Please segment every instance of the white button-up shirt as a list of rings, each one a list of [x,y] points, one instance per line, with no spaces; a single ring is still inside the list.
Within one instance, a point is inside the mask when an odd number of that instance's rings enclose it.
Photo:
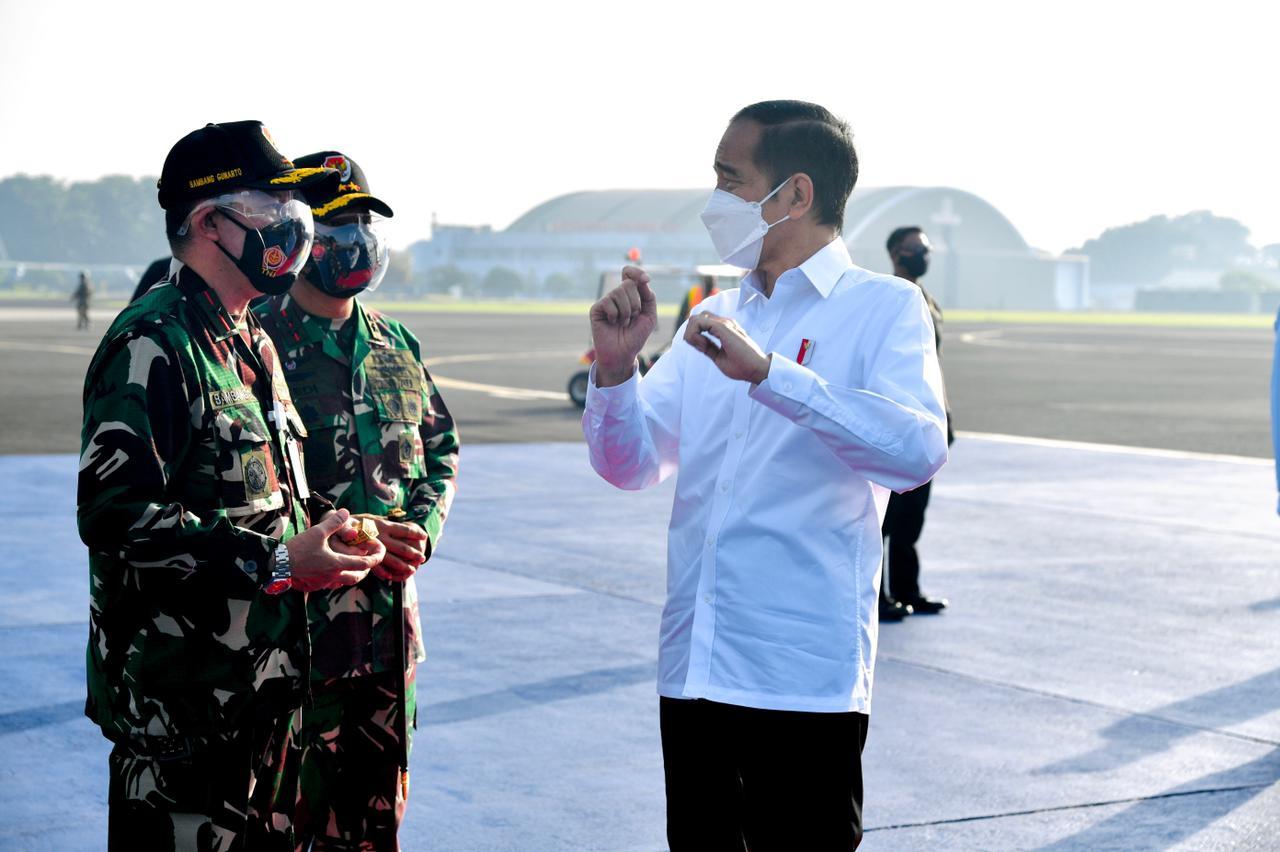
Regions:
[[[606,389],[590,383],[583,421],[592,467],[619,489],[641,489],[678,474],[668,534],[668,591],[660,629],[658,693],[673,698],[702,698],[756,708],[826,712],[869,711],[876,645],[882,521],[889,490],[910,490],[928,481],[948,458],[943,395],[931,318],[920,289],[900,279],[854,267],[843,240],[838,239],[777,279],[771,298],[760,291],[753,273],[697,307],[736,320],[772,360],[767,379],[756,386],[726,378],[713,363],[682,340],[683,331],[647,375]]]

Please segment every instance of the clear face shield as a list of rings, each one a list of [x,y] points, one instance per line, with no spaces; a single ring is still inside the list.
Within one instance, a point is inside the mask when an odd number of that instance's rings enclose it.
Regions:
[[[363,213],[331,225],[318,221],[315,226],[316,236],[310,252],[311,262],[305,274],[308,280],[328,295],[344,298],[375,290],[385,276],[388,267],[389,249],[380,227],[381,218],[375,214]]]
[[[251,189],[245,189],[207,199],[197,204],[178,233],[185,236],[194,215],[206,208],[213,207],[246,233],[245,246],[240,258],[232,258],[256,286],[267,291],[261,284],[274,279],[291,284],[306,263],[316,232],[310,206],[290,192],[269,192]]]

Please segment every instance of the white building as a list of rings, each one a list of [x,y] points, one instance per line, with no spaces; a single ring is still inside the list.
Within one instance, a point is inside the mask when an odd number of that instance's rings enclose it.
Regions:
[[[480,279],[496,266],[511,269],[534,287],[555,273],[575,279],[585,292],[592,291],[601,273],[619,269],[630,249],[638,249],[645,263],[682,266],[718,262],[699,217],[710,191],[702,188],[686,190],[616,190],[580,192],[559,196],[536,206],[500,232],[488,227],[436,226],[431,238],[410,246],[416,273],[450,265]],[[1008,219],[977,195],[948,187],[890,187],[856,189],[846,208],[843,234],[855,262],[873,270],[891,270],[884,244],[893,228],[914,224],[926,230],[935,248],[931,270],[923,283],[945,307],[1008,309],[1080,309],[1089,305],[1088,262],[1084,257],[1056,256],[1031,248]]]

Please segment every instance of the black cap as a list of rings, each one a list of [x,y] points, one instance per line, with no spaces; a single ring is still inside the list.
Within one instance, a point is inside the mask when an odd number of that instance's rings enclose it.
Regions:
[[[326,168],[338,171],[340,180],[336,188],[316,192],[309,196],[314,219],[324,221],[348,210],[371,211],[389,218],[394,215],[392,209],[386,203],[370,194],[368,183],[363,171],[353,159],[337,151],[326,151],[299,157],[296,162],[299,167]]]
[[[331,194],[338,183],[337,172],[320,168],[299,168],[278,151],[266,128],[259,121],[239,121],[218,124],[213,122],[185,136],[174,145],[167,157],[157,186],[160,206],[166,210],[180,203],[216,196],[233,189],[246,188],[269,190],[301,190],[310,204],[312,197]]]

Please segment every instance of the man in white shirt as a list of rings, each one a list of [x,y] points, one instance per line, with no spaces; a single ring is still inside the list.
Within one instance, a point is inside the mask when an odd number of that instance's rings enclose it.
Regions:
[[[731,120],[715,154],[717,186],[702,217],[723,260],[751,270],[739,287],[704,300],[642,382],[634,361],[657,324],[656,303],[644,270],[626,267],[622,284],[593,306],[590,315],[596,354],[583,421],[592,465],[603,478],[622,489],[640,489],[678,474],[668,538],[668,595],[661,622],[658,685],[668,806],[667,829],[671,850],[853,849],[861,839],[861,751],[866,735],[876,640],[882,521],[889,491],[915,488],[930,479],[948,457],[941,384],[929,311],[918,287],[855,267],[840,236],[844,208],[857,176],[857,157],[847,125],[819,105],[773,100],[744,108]]]

